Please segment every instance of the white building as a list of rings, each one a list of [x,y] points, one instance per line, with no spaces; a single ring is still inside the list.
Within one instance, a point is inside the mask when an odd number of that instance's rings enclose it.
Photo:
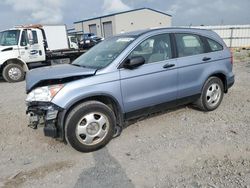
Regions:
[[[104,37],[108,37],[116,34],[138,30],[159,27],[171,27],[171,22],[172,16],[163,12],[158,11],[150,8],[139,8],[141,9],[136,9],[117,13],[106,15],[99,17],[74,22],[75,32],[78,33],[94,33],[98,36]]]

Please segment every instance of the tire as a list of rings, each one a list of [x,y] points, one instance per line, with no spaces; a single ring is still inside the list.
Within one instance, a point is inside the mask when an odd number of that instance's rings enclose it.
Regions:
[[[23,81],[25,76],[25,73],[22,67],[23,66],[21,66],[17,64],[9,64],[5,66],[3,70],[3,74],[2,74],[4,79],[8,82],[10,82],[10,83]]]
[[[66,140],[72,147],[78,151],[83,152],[89,152],[97,150],[103,147],[111,140],[113,136],[115,131],[116,119],[114,113],[108,106],[103,103],[96,101],[89,101],[81,104],[72,109],[68,115],[66,120],[65,129],[65,134]]]
[[[217,77],[210,77],[205,83],[203,87],[202,92],[200,98],[196,101],[195,105],[200,109],[204,111],[212,111],[216,109],[220,104],[223,98],[224,94],[224,86],[221,80]]]

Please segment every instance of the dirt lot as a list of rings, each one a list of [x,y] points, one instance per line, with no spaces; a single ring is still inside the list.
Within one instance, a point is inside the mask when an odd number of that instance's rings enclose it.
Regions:
[[[189,107],[183,107],[142,120],[135,122],[124,130],[121,136],[113,140],[104,149],[91,153],[80,153],[75,151],[70,147],[62,143],[43,136],[43,129],[33,130],[27,127],[28,121],[25,114],[25,83],[10,84],[0,80],[0,187],[81,187],[122,187],[126,188],[135,187],[155,188],[162,187],[192,187],[196,188],[203,187],[250,187],[250,60],[248,52],[236,52],[235,57],[234,71],[236,75],[236,83],[225,97],[221,105],[217,110],[207,113],[201,112]]]

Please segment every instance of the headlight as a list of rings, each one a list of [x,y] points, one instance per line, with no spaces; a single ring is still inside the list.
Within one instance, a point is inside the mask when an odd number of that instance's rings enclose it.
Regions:
[[[43,102],[47,102],[51,101],[56,94],[61,90],[64,85],[63,84],[59,84],[57,85],[53,85],[49,86],[39,87],[31,91],[28,95],[26,99],[26,102],[39,101]]]
[[[90,40],[86,40],[85,43],[90,43]]]

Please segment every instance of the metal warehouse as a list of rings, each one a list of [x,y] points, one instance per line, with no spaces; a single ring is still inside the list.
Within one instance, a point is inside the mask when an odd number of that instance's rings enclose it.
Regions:
[[[136,9],[117,13],[106,15],[99,17],[74,22],[75,32],[80,34],[81,33],[93,33],[101,37],[108,37],[117,34],[131,31],[151,28],[160,27],[167,27],[171,26],[171,22],[172,16],[163,12],[158,11],[150,8],[139,8],[141,9]]]

